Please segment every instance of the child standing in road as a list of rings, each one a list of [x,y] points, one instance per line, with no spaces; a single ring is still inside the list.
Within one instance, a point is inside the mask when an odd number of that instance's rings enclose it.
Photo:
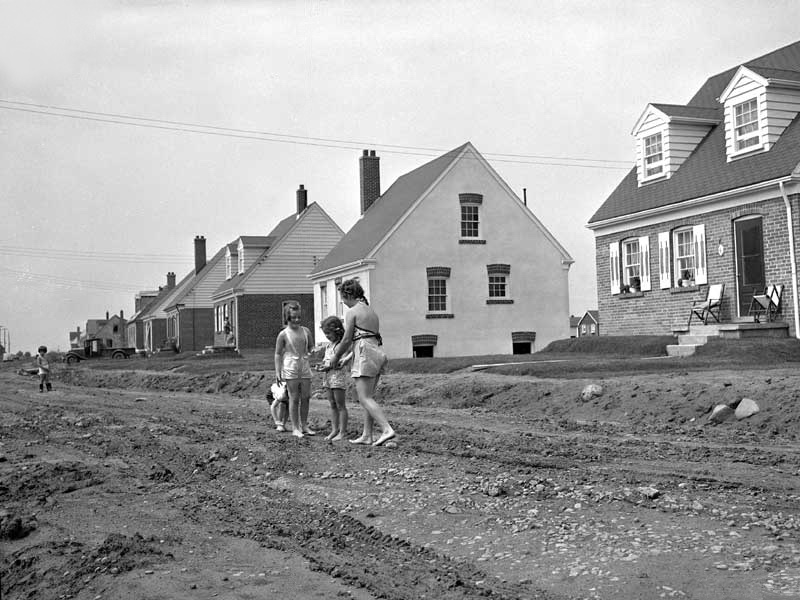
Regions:
[[[318,369],[323,371],[323,387],[326,388],[331,410],[331,422],[332,426],[330,434],[324,439],[328,440],[337,441],[345,439],[348,425],[348,413],[346,405],[346,377],[345,368],[353,356],[351,352],[341,357],[337,364],[332,364],[332,359],[336,350],[344,335],[344,326],[341,320],[336,316],[329,316],[321,322],[320,326],[322,331],[329,341],[325,346],[325,351],[323,362]]]
[[[46,356],[47,352],[47,346],[40,346],[38,349],[38,353],[36,359],[38,369],[39,381],[39,391],[43,392],[46,386],[48,392],[52,390],[52,386],[50,380],[50,366],[49,361]]]
[[[301,317],[301,307],[297,301],[286,303],[283,310],[284,322],[286,326],[277,336],[275,351],[275,362],[276,384],[286,383],[289,396],[289,415],[292,426],[292,435],[299,438],[316,433],[308,427],[312,371],[309,358],[311,339],[311,333],[308,328],[300,325]]]

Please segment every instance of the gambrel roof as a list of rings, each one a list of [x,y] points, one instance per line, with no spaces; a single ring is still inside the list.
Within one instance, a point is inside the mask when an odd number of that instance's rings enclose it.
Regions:
[[[371,257],[384,241],[413,208],[451,167],[469,151],[473,152],[476,159],[482,161],[490,172],[508,189],[506,185],[470,142],[466,143],[399,177],[368,209],[323,260],[318,263],[311,276],[354,263]],[[568,253],[531,212],[527,211],[529,216],[541,230],[545,236],[559,251],[566,261],[573,262]]]
[[[674,105],[654,104],[659,110],[677,115],[711,117],[710,107],[717,107],[718,124],[714,125],[683,164],[666,180],[649,185],[639,185],[635,165],[617,187],[589,220],[589,227],[594,228],[614,219],[672,206],[687,201],[762,183],[788,176],[794,172],[800,162],[800,115],[794,118],[769,151],[748,156],[745,160],[727,161],[725,127],[723,120],[723,107],[718,100],[740,67],[738,66],[709,78],[683,110]],[[743,64],[748,68],[769,78],[793,81],[800,67],[800,42],[796,42]]]

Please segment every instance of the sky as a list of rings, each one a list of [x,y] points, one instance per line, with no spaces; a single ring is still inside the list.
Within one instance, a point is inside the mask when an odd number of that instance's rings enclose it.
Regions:
[[[346,232],[359,217],[358,159],[363,149],[374,149],[381,158],[382,191],[403,174],[470,140],[520,198],[526,188],[529,208],[576,260],[570,271],[570,313],[578,315],[597,307],[593,235],[585,224],[634,163],[633,126],[649,102],[685,104],[708,77],[797,40],[800,5],[796,0],[744,1],[473,1],[469,0],[207,1],[0,0],[0,342],[10,337],[10,350],[34,351],[40,343],[61,351],[69,347],[69,332],[109,313],[133,314],[135,293],[165,284],[167,271],[175,272],[179,280],[193,268],[195,235],[206,236],[209,257],[239,235],[265,235],[279,220],[295,211],[295,192],[300,184]]]

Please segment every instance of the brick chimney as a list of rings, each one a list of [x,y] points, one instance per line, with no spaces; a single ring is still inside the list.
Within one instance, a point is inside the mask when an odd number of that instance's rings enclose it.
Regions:
[[[297,215],[299,216],[307,207],[307,191],[301,183],[296,193],[297,209]]]
[[[109,313],[110,312],[106,311],[106,315],[105,320],[108,321],[110,317]]]
[[[176,279],[175,273],[173,272],[168,272],[166,277],[167,281],[167,289],[171,289],[175,287]]]
[[[124,312],[121,308],[120,313],[120,319],[123,320],[124,320]]]
[[[380,195],[380,159],[376,154],[374,149],[369,151],[365,149],[359,160],[360,166],[361,215],[363,215]]]
[[[196,236],[194,241],[195,261],[195,274],[198,274],[203,269],[206,264],[206,240],[204,236]]]

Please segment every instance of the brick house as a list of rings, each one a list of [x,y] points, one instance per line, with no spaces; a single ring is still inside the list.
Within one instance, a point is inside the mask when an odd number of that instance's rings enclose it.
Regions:
[[[173,344],[177,345],[174,335],[174,329],[171,333],[168,328],[166,308],[173,305],[175,296],[183,291],[190,283],[195,274],[194,270],[188,273],[180,282],[175,283],[175,274],[171,272],[167,275],[168,282],[166,287],[162,289],[157,298],[145,309],[140,317],[143,323],[144,349],[150,352],[155,352],[164,348],[171,348]]]
[[[365,150],[360,158],[361,218],[312,272],[316,323],[329,314],[345,314],[336,284],[346,279],[358,277],[367,297],[380,316],[384,348],[390,357],[444,356],[530,353],[554,340],[569,337],[568,271],[574,260],[470,143],[466,143],[402,176],[381,195],[379,157]]]
[[[577,337],[596,336],[600,335],[599,311],[595,310],[588,310],[579,320],[576,329]]]
[[[632,130],[636,146],[636,165],[589,220],[588,226],[595,234],[598,306],[604,317],[604,335],[664,334],[686,326],[692,301],[705,299],[709,283],[726,285],[720,316],[724,322],[746,319],[753,294],[762,292],[766,284],[784,284],[780,317],[794,335],[798,335],[796,260],[800,183],[800,41],[710,77],[686,105],[648,104]]]
[[[189,275],[187,280],[164,304],[163,310],[166,315],[166,331],[167,339],[174,342],[179,351],[197,351],[214,344],[214,313],[212,297],[214,292],[225,279],[225,257],[228,246],[223,246],[210,260],[206,258],[206,239],[202,236],[196,236],[194,242],[195,268]]]
[[[308,192],[302,184],[296,192],[296,211],[279,222],[267,236],[243,236],[226,247],[224,261],[225,278],[212,294],[213,308],[214,345],[229,345],[229,335],[224,331],[226,318],[232,327],[232,340],[238,349],[262,349],[274,347],[275,339],[283,326],[282,317],[283,304],[289,300],[298,300],[303,310],[302,324],[314,331],[313,287],[307,276],[320,259],[326,255],[342,237],[343,231],[317,202],[308,203]]]

